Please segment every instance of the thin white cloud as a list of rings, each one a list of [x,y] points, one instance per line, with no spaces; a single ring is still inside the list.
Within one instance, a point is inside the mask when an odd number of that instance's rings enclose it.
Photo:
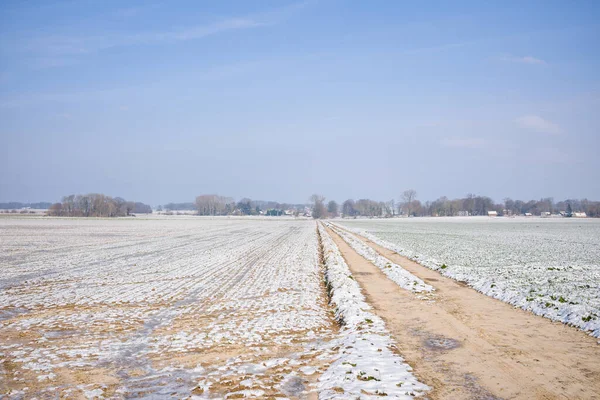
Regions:
[[[142,92],[151,92],[155,89],[153,84],[132,84],[130,85],[120,86],[107,89],[97,90],[41,92],[25,92],[17,94],[8,94],[0,93],[0,109],[10,109],[35,106],[41,104],[63,104],[78,103],[102,100],[106,102],[117,102],[122,101],[125,96],[137,96]],[[227,79],[245,74],[249,71],[255,71],[263,68],[265,64],[265,60],[255,60],[257,61],[228,64],[213,67],[203,70],[197,70],[193,79],[199,81],[209,81],[213,82],[219,80]],[[125,103],[120,106],[115,107],[121,111],[129,111],[130,106]],[[0,83],[2,83],[2,75],[0,72]]]
[[[440,141],[440,144],[445,147],[456,148],[462,148],[473,149],[482,148],[486,146],[486,141],[482,138],[471,137],[465,138],[460,138],[454,137],[452,138],[445,138]]]
[[[214,23],[174,30],[158,32],[143,32],[135,34],[117,35],[106,35],[79,37],[75,36],[54,36],[36,39],[28,46],[31,50],[57,56],[73,56],[93,53],[111,48],[138,45],[151,45],[164,44],[199,39],[229,31],[249,29],[264,26],[264,22],[246,18],[233,18]]]
[[[516,119],[515,122],[522,128],[541,133],[552,135],[556,135],[561,134],[562,130],[560,126],[537,115],[526,115]]]
[[[548,64],[545,61],[531,56],[524,56],[526,57],[521,57],[519,60],[520,62],[528,64],[541,64],[543,65]]]
[[[505,55],[500,57],[500,60],[507,62],[535,65],[547,65],[547,62],[541,59],[531,56],[521,56]]]
[[[25,46],[30,51],[45,57],[52,57],[79,56],[112,48],[139,45],[158,45],[200,39],[210,36],[233,31],[245,30],[277,24],[308,4],[308,2],[301,2],[272,10],[241,17],[233,17],[201,25],[169,30],[140,32],[133,34],[104,34],[83,36],[75,35],[47,35],[29,40]]]

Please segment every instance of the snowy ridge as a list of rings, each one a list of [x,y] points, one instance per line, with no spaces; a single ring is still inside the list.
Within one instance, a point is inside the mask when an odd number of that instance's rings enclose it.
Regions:
[[[331,223],[326,224],[339,235],[359,254],[371,262],[380,269],[393,281],[399,286],[404,289],[417,293],[434,291],[433,287],[427,284],[419,278],[404,269],[400,266],[392,262],[388,259],[380,255],[373,249],[342,229]]]
[[[394,345],[381,318],[368,311],[371,307],[367,304],[358,284],[353,278],[349,269],[337,247],[321,224],[319,228],[326,270],[325,274],[332,304],[336,306],[336,318],[343,324],[339,341],[336,346],[339,350],[339,358],[329,366],[320,378],[319,399],[375,399],[381,396],[406,399],[422,395],[429,387],[421,383],[412,375],[410,366],[397,354],[393,351]]]
[[[478,275],[477,270],[463,266],[450,264],[446,265],[432,257],[423,255],[382,239],[363,229],[345,226],[343,228],[358,234],[379,245],[395,252],[443,275],[466,284],[484,294],[541,316],[573,326],[587,332],[594,337],[600,337],[600,310],[585,301],[589,299],[578,297],[577,289],[567,293],[560,293],[550,284],[550,280],[547,275],[548,269],[558,270],[562,267],[544,268],[529,271],[535,285],[530,285],[511,276],[510,271],[495,269],[495,274],[490,276]],[[563,296],[569,296],[569,301],[565,300]],[[589,276],[593,283],[594,278]]]

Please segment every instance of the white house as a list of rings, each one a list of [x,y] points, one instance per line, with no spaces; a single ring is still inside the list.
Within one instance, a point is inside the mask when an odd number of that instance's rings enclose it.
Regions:
[[[488,211],[488,216],[493,217],[497,217],[498,215],[497,211]]]

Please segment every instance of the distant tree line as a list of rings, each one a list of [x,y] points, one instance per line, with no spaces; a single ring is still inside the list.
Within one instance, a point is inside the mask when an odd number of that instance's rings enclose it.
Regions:
[[[488,211],[495,211],[499,215],[539,215],[544,212],[554,214],[562,212],[566,217],[575,212],[584,212],[590,217],[600,217],[600,202],[583,199],[569,199],[557,202],[551,197],[538,200],[523,201],[505,198],[502,203],[495,203],[490,197],[470,194],[463,198],[449,199],[444,196],[432,201],[421,202],[418,198],[415,190],[407,190],[402,193],[397,203],[393,199],[387,202],[362,199],[356,201],[349,199],[342,203],[341,214],[345,217],[392,217],[396,215],[413,216],[451,216],[468,215],[475,216],[488,215]]]
[[[290,212],[294,215],[298,215],[304,209],[304,205],[281,203],[272,201],[252,200],[248,198],[244,198],[237,202],[233,198],[214,194],[202,195],[196,197],[195,205],[198,215],[212,216],[227,215],[258,215],[279,216]]]
[[[193,210],[197,209],[195,203],[191,202],[188,202],[184,203],[168,203],[163,206],[158,207],[162,210],[164,207],[164,210],[170,211],[177,210]]]
[[[354,217],[435,216],[475,216],[488,215],[488,211],[494,211],[499,215],[539,215],[543,213],[562,213],[565,217],[581,211],[590,217],[600,217],[600,202],[586,199],[569,199],[556,202],[551,197],[526,201],[505,198],[501,203],[494,202],[490,197],[470,194],[462,198],[450,199],[444,196],[432,201],[421,202],[418,198],[415,190],[410,189],[402,192],[398,200],[377,201],[366,198],[356,200],[348,199],[340,205],[331,199],[328,203],[323,195],[316,194],[310,197],[309,204],[293,204],[256,200],[244,198],[236,202],[233,198],[214,194],[196,196],[195,203],[169,203],[164,205],[164,211],[196,210],[198,215],[214,216],[227,215],[266,215],[270,216],[293,215],[307,215],[315,218]],[[67,195],[58,203],[24,203],[16,202],[0,203],[0,210],[15,210],[29,207],[33,209],[48,209],[48,214],[60,216],[109,217],[152,212],[151,206],[138,202],[127,201],[119,197],[114,198],[101,194]],[[163,206],[158,206],[158,211],[163,211]]]
[[[23,214],[35,214],[37,213],[33,210],[35,209],[29,209],[26,208],[22,209],[18,209],[20,210],[14,209],[6,209],[0,210],[0,213],[11,214],[18,214],[16,213]]]
[[[55,203],[50,206],[48,210],[48,215],[55,216],[84,217],[110,217],[127,216],[132,214],[147,213],[152,213],[151,206],[139,202],[127,201],[120,197],[113,198],[103,194],[92,193],[85,195],[71,195],[63,197],[61,202]]]
[[[7,210],[12,210],[28,208],[35,209],[40,209],[44,210],[49,208],[52,203],[48,202],[27,203],[17,202],[9,202],[5,203],[0,203],[0,209]]]

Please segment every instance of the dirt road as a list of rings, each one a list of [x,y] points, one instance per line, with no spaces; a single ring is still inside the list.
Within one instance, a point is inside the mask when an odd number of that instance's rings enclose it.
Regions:
[[[477,292],[467,286],[448,278],[356,235],[379,253],[436,288],[435,301],[420,300],[412,293],[402,289],[384,275],[378,268],[355,252],[342,238],[329,229],[329,231],[376,313],[385,320],[404,358],[414,369],[420,380],[434,388],[428,397],[437,399],[600,399],[600,347],[598,340],[574,328],[539,317]]]

